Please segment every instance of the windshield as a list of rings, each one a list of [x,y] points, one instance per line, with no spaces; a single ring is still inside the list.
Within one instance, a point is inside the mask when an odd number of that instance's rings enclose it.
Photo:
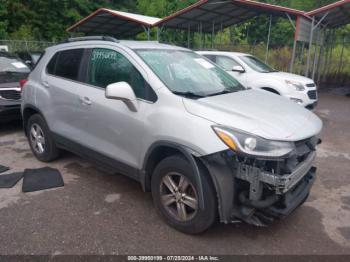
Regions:
[[[265,73],[276,72],[276,70],[275,70],[257,58],[253,56],[240,56],[240,59],[244,61],[249,67],[258,72]]]
[[[192,98],[197,98],[239,91],[244,89],[239,82],[223,70],[196,53],[189,51],[174,50],[154,49],[141,49],[136,51],[140,57],[144,60],[153,71],[160,79],[173,93],[186,96]]]

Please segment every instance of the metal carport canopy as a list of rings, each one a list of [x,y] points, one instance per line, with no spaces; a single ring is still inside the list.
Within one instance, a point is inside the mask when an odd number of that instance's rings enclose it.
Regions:
[[[199,24],[201,24],[201,31],[204,33],[209,33],[213,31],[217,31],[232,25],[241,23],[247,20],[262,14],[283,17],[289,17],[290,19],[294,19],[298,16],[304,16],[304,12],[299,10],[263,3],[247,0],[201,0],[196,3],[169,16],[154,24],[154,26],[160,27],[164,25],[168,28],[180,29],[184,30],[198,28]]]
[[[107,35],[114,36],[118,38],[128,37],[133,36],[141,32],[146,31],[149,35],[149,28],[154,24],[160,21],[160,18],[153,17],[130,13],[118,11],[113,10],[104,8],[100,8],[94,12],[90,15],[80,21],[67,29],[68,32],[75,32],[84,33],[87,35]]]
[[[322,24],[327,26],[329,28],[335,28],[343,26],[350,23],[350,0],[342,0],[320,8],[314,10],[307,13],[305,14],[308,16],[313,17],[317,20],[322,22]]]

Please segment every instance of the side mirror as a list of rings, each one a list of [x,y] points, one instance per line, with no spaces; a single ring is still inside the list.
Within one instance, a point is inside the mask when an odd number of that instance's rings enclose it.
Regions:
[[[32,65],[32,61],[28,60],[27,61],[26,59],[25,64],[31,67]]]
[[[106,89],[105,94],[106,98],[111,99],[120,100],[124,102],[128,107],[131,111],[137,112],[138,110],[138,102],[134,92],[131,86],[126,82],[116,82],[118,83],[113,83],[107,86]]]
[[[242,73],[246,72],[245,71],[245,70],[242,66],[238,65],[234,66],[234,68],[233,66],[232,71]]]

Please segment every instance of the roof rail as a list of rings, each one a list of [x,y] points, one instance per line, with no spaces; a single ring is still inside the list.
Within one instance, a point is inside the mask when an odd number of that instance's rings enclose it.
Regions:
[[[109,41],[112,42],[119,43],[119,39],[118,41],[116,38],[108,36],[83,36],[85,37],[80,37],[68,38],[66,42],[66,43],[69,42],[88,41],[95,40],[105,41]]]

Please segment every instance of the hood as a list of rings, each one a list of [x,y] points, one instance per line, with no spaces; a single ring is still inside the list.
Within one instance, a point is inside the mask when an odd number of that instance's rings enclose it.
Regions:
[[[283,72],[273,72],[269,73],[265,73],[270,77],[286,80],[295,81],[299,82],[305,85],[306,84],[310,84],[315,82],[312,79],[299,75]]]
[[[267,92],[260,90],[248,90],[227,94],[221,95],[194,100],[183,98],[184,105],[187,111],[192,114],[209,120],[217,124],[226,126],[254,134],[267,139],[283,141],[297,141],[314,136],[320,133],[322,126],[321,120],[312,112],[294,103],[283,97]]]

